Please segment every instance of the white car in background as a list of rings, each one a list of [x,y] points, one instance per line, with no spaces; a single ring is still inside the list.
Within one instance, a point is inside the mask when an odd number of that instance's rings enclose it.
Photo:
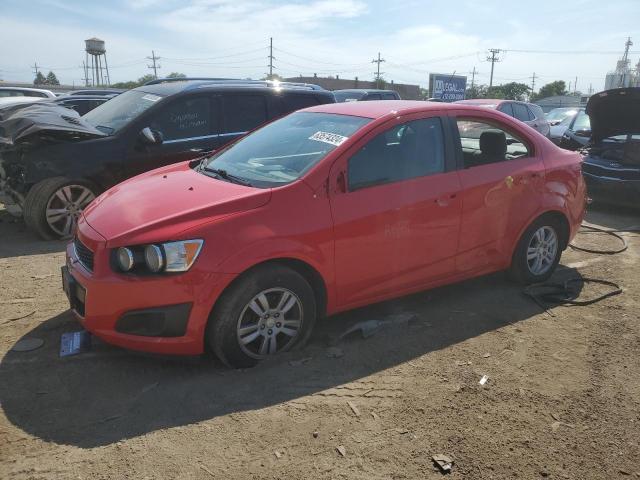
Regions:
[[[25,87],[10,87],[0,86],[0,98],[13,97],[24,97],[47,98],[56,98],[56,95],[52,91],[44,89],[33,88]]]

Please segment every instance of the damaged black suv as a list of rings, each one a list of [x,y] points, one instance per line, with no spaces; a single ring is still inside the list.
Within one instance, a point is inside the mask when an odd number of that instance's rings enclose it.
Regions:
[[[0,201],[11,214],[24,217],[26,225],[44,238],[66,238],[73,234],[77,218],[81,212],[99,193],[132,176],[165,165],[195,158],[217,149],[270,120],[299,109],[336,101],[332,93],[315,85],[258,81],[203,79],[156,81],[120,94],[81,117],[74,112],[62,107],[36,105],[0,115]]]
[[[597,202],[627,206],[636,208],[640,207],[640,87],[611,89],[592,95],[586,107],[586,112],[590,119],[590,139],[587,145],[582,151],[585,155],[582,167],[589,195]]]

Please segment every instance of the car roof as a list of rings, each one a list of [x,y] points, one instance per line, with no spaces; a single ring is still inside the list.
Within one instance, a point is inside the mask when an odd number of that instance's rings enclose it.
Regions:
[[[177,80],[145,85],[133,89],[163,96],[168,96],[187,91],[195,90],[202,91],[229,91],[229,90],[270,92],[271,93],[277,90],[282,91],[294,91],[297,93],[310,94],[333,95],[333,93],[315,85],[307,84],[298,84],[285,82],[279,83],[275,82],[238,80],[228,79],[230,80]]]
[[[396,92],[392,90],[376,89],[338,89],[340,90],[335,90],[334,93],[337,92],[358,93],[394,93]]]
[[[9,86],[3,85],[5,86],[0,86],[0,90],[8,90],[23,91],[27,91],[43,93],[47,94],[52,97],[54,96],[53,92],[49,90],[45,89],[35,88],[25,87],[13,86]]]
[[[375,100],[377,101],[332,103],[320,105],[304,109],[303,111],[323,113],[331,113],[356,116],[375,119],[390,115],[403,115],[421,112],[449,110],[461,110],[478,111],[478,107],[467,106],[454,103],[401,100]]]

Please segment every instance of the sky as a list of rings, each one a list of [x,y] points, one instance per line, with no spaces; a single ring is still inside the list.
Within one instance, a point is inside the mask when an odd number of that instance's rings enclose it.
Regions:
[[[192,76],[262,78],[268,71],[269,39],[273,37],[274,72],[284,77],[326,75],[372,80],[376,65],[372,61],[381,52],[383,79],[428,86],[428,73],[468,75],[476,68],[476,83],[488,84],[491,67],[486,58],[490,48],[502,49],[495,64],[494,85],[514,81],[531,84],[534,71],[536,91],[542,84],[563,79],[582,92],[603,90],[605,74],[614,69],[628,36],[635,42],[630,57],[633,66],[640,61],[640,0],[514,2],[498,0],[457,0],[452,2],[425,0],[280,0],[71,0],[0,0],[0,79],[7,81],[33,81],[35,62],[45,74],[51,69],[62,83],[80,85],[83,77],[84,39],[95,37],[105,40],[111,82],[132,80],[152,72],[148,67],[152,49],[159,58],[159,77],[176,71]]]

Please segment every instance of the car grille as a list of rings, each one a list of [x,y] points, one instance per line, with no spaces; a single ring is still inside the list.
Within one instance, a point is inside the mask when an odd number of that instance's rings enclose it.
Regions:
[[[74,239],[74,246],[77,257],[81,264],[90,271],[93,271],[94,263],[94,253],[87,247],[76,237]]]

